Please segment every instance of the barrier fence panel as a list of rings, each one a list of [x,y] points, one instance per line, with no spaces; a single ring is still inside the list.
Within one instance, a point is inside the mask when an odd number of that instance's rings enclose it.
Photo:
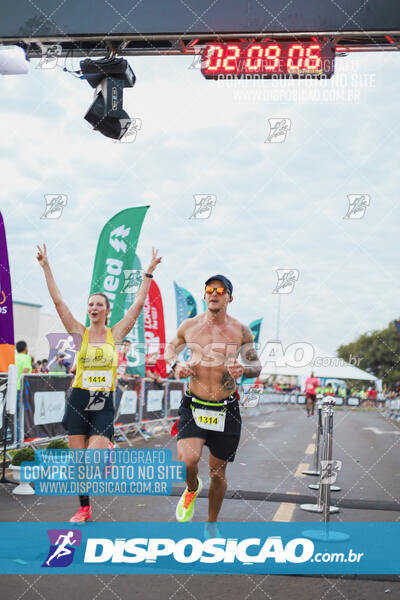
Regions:
[[[359,406],[360,402],[359,398],[357,397],[349,397],[347,400],[347,405],[350,406]]]
[[[165,417],[165,383],[160,384],[143,378],[143,403],[141,409],[141,421],[148,421],[163,420]]]
[[[276,392],[267,391],[262,394],[261,400],[261,404],[271,404],[280,403],[284,402],[284,395]]]
[[[292,392],[284,392],[265,390],[261,393],[259,405],[277,404],[286,405],[306,405],[306,397],[304,393]],[[334,396],[335,402],[337,406],[341,406],[362,407],[367,400],[362,400],[358,397],[350,397],[346,398],[342,396]],[[398,410],[400,411],[400,398],[399,401],[399,405],[396,409],[391,405],[391,401],[381,398],[374,403],[375,407],[380,403],[386,403],[386,408],[391,411]],[[247,388],[243,385],[240,392],[246,394],[249,389],[254,386],[247,384]]]
[[[130,377],[125,379],[120,380],[117,387],[114,398],[115,413],[114,424],[115,434],[120,436],[129,446],[133,446],[126,434],[132,430],[140,433],[141,429],[140,423],[141,419],[142,395],[142,379]]]
[[[67,394],[70,388],[72,379],[72,375],[53,375],[27,374],[22,376],[21,381],[21,390],[19,404],[20,432],[20,443],[36,438],[52,438],[66,435],[66,431],[61,423],[64,415]]]
[[[140,391],[142,379],[138,378],[128,378],[125,380],[121,380],[118,385],[115,395],[115,426],[134,424],[140,422],[140,407],[141,401]]]
[[[397,420],[400,420],[400,398],[395,398],[388,400],[386,403],[386,409],[388,412],[388,416]]]
[[[3,447],[4,440],[4,436],[6,436],[7,447],[13,446],[16,444],[15,429],[15,415],[11,414],[7,409],[7,399],[8,377],[8,373],[0,373],[0,443]]]
[[[167,380],[165,394],[166,392],[166,413],[167,419],[174,419],[178,417],[178,410],[180,406],[185,389],[185,383],[182,381]]]

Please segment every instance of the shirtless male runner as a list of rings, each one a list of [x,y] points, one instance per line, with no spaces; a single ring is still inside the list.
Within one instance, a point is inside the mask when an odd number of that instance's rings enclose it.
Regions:
[[[175,337],[166,347],[165,358],[170,364],[177,379],[190,377],[189,389],[185,393],[179,410],[178,433],[178,459],[186,463],[186,489],[179,501],[176,511],[177,520],[183,522],[191,520],[194,513],[194,502],[203,486],[198,474],[198,466],[204,445],[208,446],[210,453],[209,465],[210,471],[208,522],[216,522],[227,489],[226,470],[227,462],[233,462],[240,438],[241,420],[235,380],[243,375],[248,378],[257,377],[261,371],[261,365],[255,349],[253,336],[249,328],[227,314],[227,307],[233,299],[231,282],[224,275],[215,275],[206,280],[204,297],[207,307],[206,312],[184,321],[179,327]],[[187,364],[177,362],[177,356],[187,344],[193,356]],[[246,366],[238,362],[239,353]]]

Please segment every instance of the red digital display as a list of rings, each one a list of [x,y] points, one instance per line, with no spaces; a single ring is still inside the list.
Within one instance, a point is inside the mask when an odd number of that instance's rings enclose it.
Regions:
[[[237,78],[250,78],[254,76],[262,78],[306,78],[310,77],[321,78],[329,78],[333,74],[335,50],[334,44],[317,42],[280,41],[278,42],[263,42],[247,43],[226,42],[209,44],[203,49],[201,71],[205,77],[210,79]]]

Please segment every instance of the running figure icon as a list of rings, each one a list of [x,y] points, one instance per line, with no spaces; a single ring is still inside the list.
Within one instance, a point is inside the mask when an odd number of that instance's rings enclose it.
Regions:
[[[79,540],[73,539],[74,532],[69,530],[68,534],[61,534],[55,543],[58,546],[54,553],[48,559],[45,564],[49,566],[51,561],[55,558],[60,558],[64,556],[72,554],[72,550],[66,546],[73,545]]]

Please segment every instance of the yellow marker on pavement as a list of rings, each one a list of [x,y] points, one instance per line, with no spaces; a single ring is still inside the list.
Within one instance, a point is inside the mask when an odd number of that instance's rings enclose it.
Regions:
[[[302,472],[303,470],[307,470],[309,468],[309,464],[307,463],[300,463],[297,468],[296,472],[295,473],[295,477],[305,477],[305,476]]]
[[[305,453],[306,455],[310,455],[314,454],[315,450],[315,444],[311,443],[307,446]]]

